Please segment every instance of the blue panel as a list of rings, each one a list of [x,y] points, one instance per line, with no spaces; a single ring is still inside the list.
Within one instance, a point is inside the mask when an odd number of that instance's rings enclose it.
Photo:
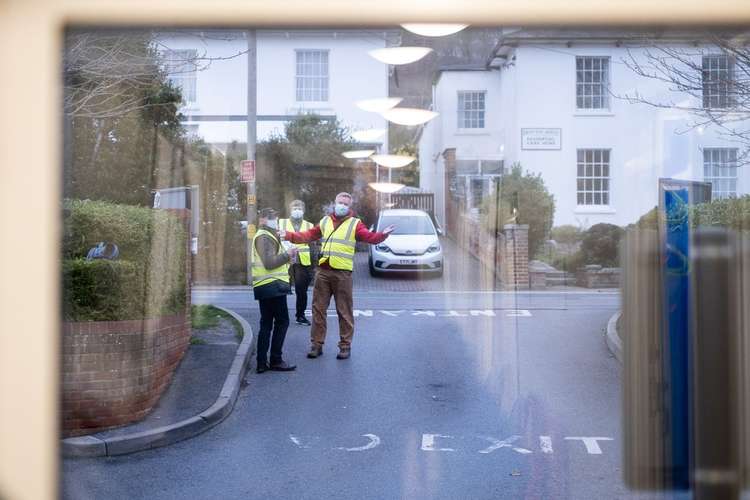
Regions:
[[[668,391],[665,395],[667,426],[665,449],[667,470],[671,467],[671,489],[689,489],[690,446],[689,387],[689,226],[687,206],[689,197],[687,189],[664,190],[664,202],[666,221],[664,276],[664,313],[665,317],[663,342],[664,362],[664,377],[667,384]]]

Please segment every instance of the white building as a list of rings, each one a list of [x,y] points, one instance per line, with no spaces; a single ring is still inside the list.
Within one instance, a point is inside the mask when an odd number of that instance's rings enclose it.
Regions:
[[[556,202],[555,225],[572,224],[585,228],[601,221],[621,225],[632,223],[657,204],[658,178],[665,177],[713,182],[713,198],[750,192],[750,176],[736,164],[741,147],[717,133],[715,126],[694,127],[695,116],[686,111],[633,103],[621,97],[638,93],[651,101],[699,107],[703,106],[699,99],[670,91],[668,84],[637,75],[625,62],[631,55],[643,63],[647,55],[642,39],[622,31],[507,30],[486,66],[442,68],[433,87],[433,107],[440,115],[425,127],[420,142],[421,188],[435,192],[438,217],[445,221],[445,202],[462,198],[469,209],[478,207],[483,197],[494,191],[494,179],[516,162],[526,170],[541,174]],[[718,51],[703,57],[702,64],[715,77],[725,79],[731,74],[732,62]],[[457,176],[446,187],[444,151],[455,147]],[[721,107],[726,98],[719,89],[704,86],[704,102]],[[675,47],[691,47],[692,40],[675,36],[661,41]]]
[[[337,119],[352,130],[387,129],[387,123],[380,115],[361,110],[355,104],[356,100],[388,97],[388,67],[369,56],[367,51],[392,45],[396,42],[394,32],[351,30],[258,30],[256,35],[257,65],[257,140],[261,141],[275,134],[283,134],[285,123],[309,113]],[[183,89],[184,107],[180,110],[186,117],[185,126],[209,143],[220,145],[235,141],[246,143],[248,73],[247,58],[248,41],[246,31],[210,30],[203,31],[187,30],[161,34],[159,47],[167,61],[171,80]],[[387,150],[387,133],[380,140]]]

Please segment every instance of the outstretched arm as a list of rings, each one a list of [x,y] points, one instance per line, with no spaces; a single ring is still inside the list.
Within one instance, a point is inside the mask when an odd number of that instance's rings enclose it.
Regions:
[[[394,229],[391,225],[382,232],[369,231],[366,226],[361,221],[357,224],[355,235],[357,241],[361,241],[370,244],[377,244],[383,242]]]
[[[322,234],[319,226],[317,225],[306,231],[294,232],[292,231],[282,232],[282,238],[293,243],[309,243],[317,240],[321,238]]]

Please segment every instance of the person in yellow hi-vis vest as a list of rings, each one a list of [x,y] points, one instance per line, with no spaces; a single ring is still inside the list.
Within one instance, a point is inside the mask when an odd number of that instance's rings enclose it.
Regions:
[[[278,236],[278,219],[276,211],[270,208],[263,208],[258,215],[259,226],[252,242],[252,282],[254,297],[259,302],[260,316],[260,324],[257,343],[257,372],[262,373],[268,370],[279,371],[293,371],[297,366],[290,365],[283,360],[282,349],[289,323],[289,319],[286,295],[290,288],[289,279],[289,262],[298,254],[295,246],[286,251]],[[268,355],[270,344],[270,365]]]
[[[292,279],[296,297],[296,323],[299,325],[305,325],[309,326],[311,324],[305,316],[308,300],[307,294],[309,286],[313,278],[314,269],[313,267],[311,249],[308,243],[295,244],[298,252],[298,256],[290,267],[290,275]],[[305,204],[300,200],[295,200],[290,203],[289,208],[290,219],[280,219],[279,224],[280,229],[287,232],[295,232],[306,231],[312,228],[313,224],[304,219],[304,214]]]
[[[361,241],[371,244],[378,244],[385,240],[395,228],[392,224],[380,232],[373,232],[368,230],[362,221],[352,215],[352,195],[343,192],[336,195],[333,213],[322,218],[320,223],[307,231],[296,232],[280,231],[281,238],[296,243],[307,243],[321,239],[322,245],[318,271],[316,275],[313,290],[311,341],[311,348],[307,358],[316,358],[323,354],[322,347],[325,341],[327,325],[326,321],[327,309],[332,295],[335,299],[340,335],[338,359],[349,359],[351,352],[351,344],[354,331],[352,277],[356,242]]]

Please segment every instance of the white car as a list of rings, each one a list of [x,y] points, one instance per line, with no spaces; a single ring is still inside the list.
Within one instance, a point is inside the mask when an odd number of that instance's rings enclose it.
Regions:
[[[381,212],[376,228],[380,232],[386,227],[393,224],[395,228],[394,232],[382,243],[370,246],[369,267],[371,276],[376,276],[382,273],[417,272],[430,273],[440,277],[443,273],[444,261],[442,248],[439,239],[440,231],[436,228],[428,214],[422,210],[402,209],[390,209]]]

